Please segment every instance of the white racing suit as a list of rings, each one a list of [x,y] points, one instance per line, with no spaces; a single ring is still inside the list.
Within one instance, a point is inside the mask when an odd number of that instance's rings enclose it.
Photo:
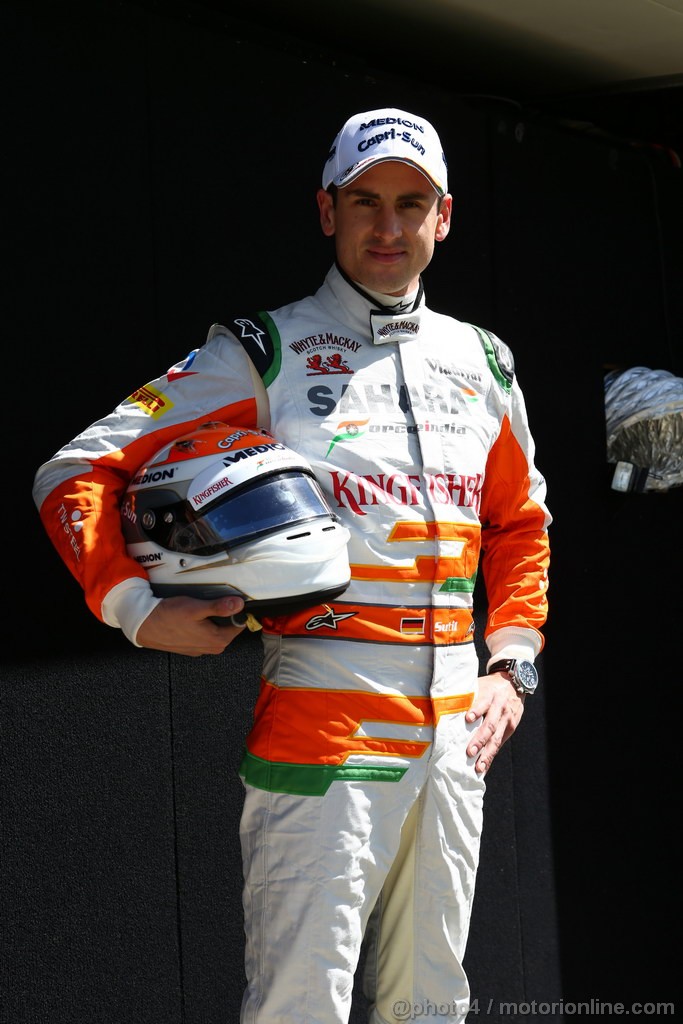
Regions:
[[[350,530],[351,586],[334,602],[263,622],[264,661],[261,689],[241,768],[246,792],[242,824],[247,987],[242,1010],[242,1024],[330,1024],[348,1021],[355,969],[373,908],[365,980],[373,1022],[390,1024],[423,1016],[442,1022],[464,1021],[470,992],[462,966],[474,891],[485,785],[464,750],[474,726],[464,721],[478,682],[471,601],[482,552],[488,604],[485,634],[491,657],[536,657],[546,614],[549,512],[510,352],[495,336],[427,309],[420,290],[415,309],[405,313],[382,313],[333,266],[317,294],[269,313],[241,315],[212,328],[207,342],[160,378],[139,389],[39,469],[34,494],[48,532],[100,619],[123,628],[133,641],[150,593],[143,568],[128,557],[120,532],[118,506],[130,476],[164,443],[212,419],[243,427],[261,426],[309,460],[334,512]]]

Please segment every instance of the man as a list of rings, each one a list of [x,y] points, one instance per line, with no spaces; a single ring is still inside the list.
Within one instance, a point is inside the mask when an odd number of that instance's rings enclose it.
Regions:
[[[546,614],[549,512],[510,351],[494,335],[427,309],[420,276],[452,225],[446,163],[437,133],[424,118],[396,108],[357,113],[347,121],[332,144],[317,197],[322,231],[335,242],[336,262],[317,294],[265,314],[240,315],[211,329],[208,342],[145,389],[163,399],[152,412],[137,392],[55,455],[36,475],[35,496],[47,531],[83,587],[91,610],[138,645],[187,655],[220,654],[240,630],[214,623],[243,607],[239,596],[212,601],[154,597],[143,569],[127,555],[117,512],[129,478],[161,445],[208,419],[242,427],[263,427],[310,461],[332,507],[350,531],[351,586],[331,604],[263,621],[264,658],[261,691],[241,770],[246,788],[242,825],[247,986],[242,1009],[243,1024],[347,1021],[362,937],[372,939],[365,970],[372,1022],[390,1024],[429,1012],[435,1021],[464,1021],[470,993],[462,966],[478,863],[485,773],[521,718],[525,693],[532,692]],[[486,579],[488,674],[479,679],[471,605],[481,552]],[[77,554],[64,519],[78,525]]]

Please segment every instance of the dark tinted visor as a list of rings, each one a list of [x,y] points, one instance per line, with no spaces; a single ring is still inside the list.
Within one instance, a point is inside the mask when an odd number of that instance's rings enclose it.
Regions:
[[[322,517],[329,518],[332,514],[314,477],[299,471],[290,471],[259,479],[232,494],[228,494],[201,513],[193,513],[185,501],[154,510],[155,524],[147,526],[143,518],[143,527],[150,538],[168,550],[201,555],[210,555],[239,545],[277,530]]]

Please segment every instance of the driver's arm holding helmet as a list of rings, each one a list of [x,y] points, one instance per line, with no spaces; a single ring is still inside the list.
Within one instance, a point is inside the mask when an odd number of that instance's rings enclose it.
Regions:
[[[161,598],[154,593],[146,567],[129,552],[123,529],[126,493],[131,483],[162,448],[208,422],[219,422],[233,427],[257,428],[259,415],[267,421],[267,399],[260,381],[253,375],[240,343],[222,333],[186,357],[161,377],[136,389],[107,416],[91,425],[37,470],[33,494],[45,528],[62,559],[83,589],[88,607],[104,623],[119,628],[137,646],[192,656],[221,653],[244,627],[217,624],[215,618],[226,620],[244,610],[244,600],[236,593],[218,594],[208,599],[182,595]],[[225,395],[234,396],[228,404]]]

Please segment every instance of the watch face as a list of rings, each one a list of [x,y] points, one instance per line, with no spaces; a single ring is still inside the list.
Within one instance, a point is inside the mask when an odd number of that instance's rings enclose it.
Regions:
[[[528,661],[519,661],[516,667],[516,675],[519,683],[525,692],[532,693],[536,688],[538,684],[538,677],[537,672],[533,664]]]

